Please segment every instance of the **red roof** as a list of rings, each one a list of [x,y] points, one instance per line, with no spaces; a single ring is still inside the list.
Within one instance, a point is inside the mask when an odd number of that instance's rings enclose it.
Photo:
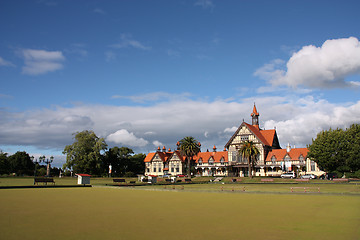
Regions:
[[[224,162],[228,162],[228,152],[226,151],[222,151],[220,152],[202,152],[198,153],[198,154],[194,159],[196,162],[197,164],[200,159],[201,159],[203,163],[207,163],[211,158],[213,159],[215,163],[220,163],[222,158],[223,160],[224,158]]]
[[[284,159],[287,155],[289,156],[291,161],[298,160],[300,160],[299,159],[301,155],[304,157],[304,161],[307,155],[309,150],[306,148],[294,148],[289,151],[288,153],[286,149],[274,149],[268,153],[266,160],[267,162],[271,162],[271,159],[274,155],[276,159],[276,161],[283,161]]]
[[[151,162],[151,161],[155,155],[157,153],[155,152],[153,153],[151,153],[147,154],[147,155],[144,160],[144,162]]]
[[[91,177],[91,175],[87,174],[76,174],[76,175],[84,177]]]
[[[214,160],[214,162],[221,162],[222,157],[224,160],[224,162],[228,162],[228,152],[226,151],[222,151],[220,152],[200,152],[195,156],[193,158],[197,163],[200,158],[201,158],[203,162],[208,162],[212,157]],[[173,152],[157,152],[149,153],[144,160],[144,162],[151,162],[156,154],[158,154],[158,155],[163,162],[167,162],[168,160],[172,158],[172,156],[176,154],[183,163],[186,159],[186,157],[181,155],[180,151],[177,150]]]
[[[258,114],[255,104],[254,103],[253,111],[251,115],[252,116],[259,116],[259,112]]]

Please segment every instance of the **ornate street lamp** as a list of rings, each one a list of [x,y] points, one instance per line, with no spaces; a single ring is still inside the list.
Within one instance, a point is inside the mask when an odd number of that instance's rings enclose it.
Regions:
[[[44,156],[38,158],[40,159],[45,163],[47,164],[47,172],[46,177],[49,177],[50,175],[50,169],[51,165],[50,165],[53,161],[54,157],[52,156],[51,155],[50,159],[46,159],[46,157]]]
[[[43,161],[43,158],[41,157],[40,156],[38,161],[35,157],[34,159],[34,156],[31,156],[30,158],[33,163],[35,164],[34,175],[34,186],[35,184],[36,173],[37,165]]]

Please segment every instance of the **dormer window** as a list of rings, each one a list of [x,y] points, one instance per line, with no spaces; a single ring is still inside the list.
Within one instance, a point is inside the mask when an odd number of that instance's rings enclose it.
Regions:
[[[198,165],[202,165],[202,159],[199,159],[198,164]]]
[[[271,159],[272,164],[275,164],[276,162],[276,157],[274,156],[272,156]]]
[[[211,158],[209,161],[209,165],[214,165],[214,160]]]
[[[304,163],[304,159],[303,155],[300,155],[299,159],[300,163],[304,164],[302,163]]]

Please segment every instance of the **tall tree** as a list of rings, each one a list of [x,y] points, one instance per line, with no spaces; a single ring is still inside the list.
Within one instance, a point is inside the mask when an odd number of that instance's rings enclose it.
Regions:
[[[8,160],[10,173],[15,173],[18,175],[31,175],[33,174],[35,165],[34,164],[31,160],[29,154],[24,151],[21,152],[19,151],[14,154],[8,157]]]
[[[330,172],[336,171],[339,167],[342,168],[346,166],[345,160],[346,158],[346,150],[348,145],[345,140],[345,134],[342,129],[338,129],[334,130],[330,129],[328,130],[320,132],[315,139],[312,140],[312,144],[308,146],[309,151],[308,156],[311,160],[315,161],[321,169],[325,171]]]
[[[345,131],[346,156],[345,160],[346,162],[346,166],[353,172],[360,170],[360,124],[352,124],[350,128]]]
[[[248,159],[248,174],[251,179],[253,177],[252,174],[253,169],[256,162],[257,157],[259,153],[259,151],[256,147],[254,143],[251,141],[245,141],[239,150],[239,154],[243,155],[241,156]]]
[[[9,174],[9,166],[7,154],[8,153],[4,153],[1,149],[0,151],[0,174]]]
[[[112,176],[124,176],[127,172],[130,174],[139,174],[144,172],[145,168],[143,160],[145,159],[146,155],[144,154],[134,154],[133,150],[129,148],[125,147],[113,147],[108,150],[105,155],[104,162],[104,166],[107,170],[110,164],[112,167]]]
[[[122,176],[128,171],[129,165],[129,160],[130,156],[134,153],[132,149],[125,147],[113,147],[108,150],[105,155],[104,162],[105,160],[105,168],[107,169],[110,164],[112,166],[112,170],[113,176]]]
[[[77,173],[86,173],[96,175],[101,175],[103,168],[103,155],[102,155],[107,148],[107,145],[104,139],[97,137],[93,131],[84,130],[86,131],[78,132],[76,133],[74,138],[75,140],[73,144],[65,146],[63,154],[66,154],[66,162],[63,167],[72,169]]]
[[[200,151],[200,144],[194,137],[188,136],[186,137],[185,137],[179,141],[179,148],[182,155],[186,157],[187,161],[187,173],[188,177],[191,177],[191,161],[195,155],[196,156]]]

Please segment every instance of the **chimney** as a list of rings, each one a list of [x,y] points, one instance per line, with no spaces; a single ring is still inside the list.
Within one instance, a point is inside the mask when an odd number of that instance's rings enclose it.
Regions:
[[[166,147],[164,145],[162,151],[165,152],[166,152]]]
[[[291,149],[291,147],[289,143],[288,144],[286,148],[287,152],[289,153]]]

